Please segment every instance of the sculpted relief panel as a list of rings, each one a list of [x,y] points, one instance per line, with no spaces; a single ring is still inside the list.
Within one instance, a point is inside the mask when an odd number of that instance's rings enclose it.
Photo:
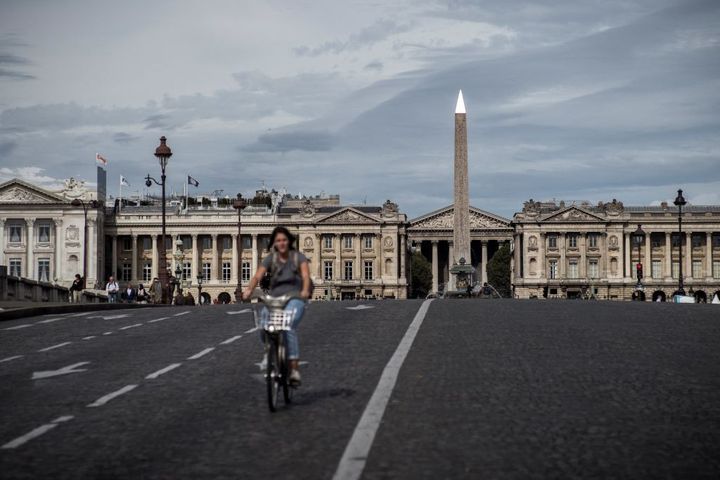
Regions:
[[[17,187],[12,187],[0,193],[0,202],[15,203],[48,203],[49,200],[28,190]]]
[[[454,213],[451,209],[437,215],[423,220],[411,226],[414,227],[424,229],[452,230],[454,225]],[[470,225],[471,229],[486,229],[509,228],[509,225],[505,223],[484,215],[471,211],[470,214]]]

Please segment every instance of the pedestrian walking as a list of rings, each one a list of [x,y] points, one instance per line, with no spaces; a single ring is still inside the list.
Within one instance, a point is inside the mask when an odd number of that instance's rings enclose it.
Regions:
[[[108,296],[108,303],[117,303],[118,299],[119,291],[119,285],[115,280],[113,276],[110,276],[107,283],[105,287],[106,292]]]
[[[73,303],[81,303],[81,295],[84,288],[84,278],[81,277],[80,274],[76,274],[73,282],[70,288],[70,301]]]

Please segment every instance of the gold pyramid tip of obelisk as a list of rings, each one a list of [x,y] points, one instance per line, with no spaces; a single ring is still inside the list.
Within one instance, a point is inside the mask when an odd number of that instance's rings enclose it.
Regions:
[[[466,114],[466,110],[462,92],[462,90],[460,90],[458,96],[455,113],[458,114]]]

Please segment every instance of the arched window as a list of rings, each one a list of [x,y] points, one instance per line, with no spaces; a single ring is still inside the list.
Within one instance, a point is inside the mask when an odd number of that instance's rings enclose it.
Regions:
[[[617,275],[618,271],[618,262],[617,258],[612,258],[610,261],[610,271],[612,275]]]
[[[529,260],[529,274],[533,276],[537,274],[537,261],[534,257]]]

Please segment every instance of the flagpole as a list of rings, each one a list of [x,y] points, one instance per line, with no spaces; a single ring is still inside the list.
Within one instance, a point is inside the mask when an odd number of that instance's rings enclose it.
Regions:
[[[118,213],[121,213],[122,203],[122,175],[120,176],[119,191],[119,196]]]
[[[186,173],[185,190],[185,210],[187,214],[188,208],[188,195],[189,191],[188,182],[188,176]]]

